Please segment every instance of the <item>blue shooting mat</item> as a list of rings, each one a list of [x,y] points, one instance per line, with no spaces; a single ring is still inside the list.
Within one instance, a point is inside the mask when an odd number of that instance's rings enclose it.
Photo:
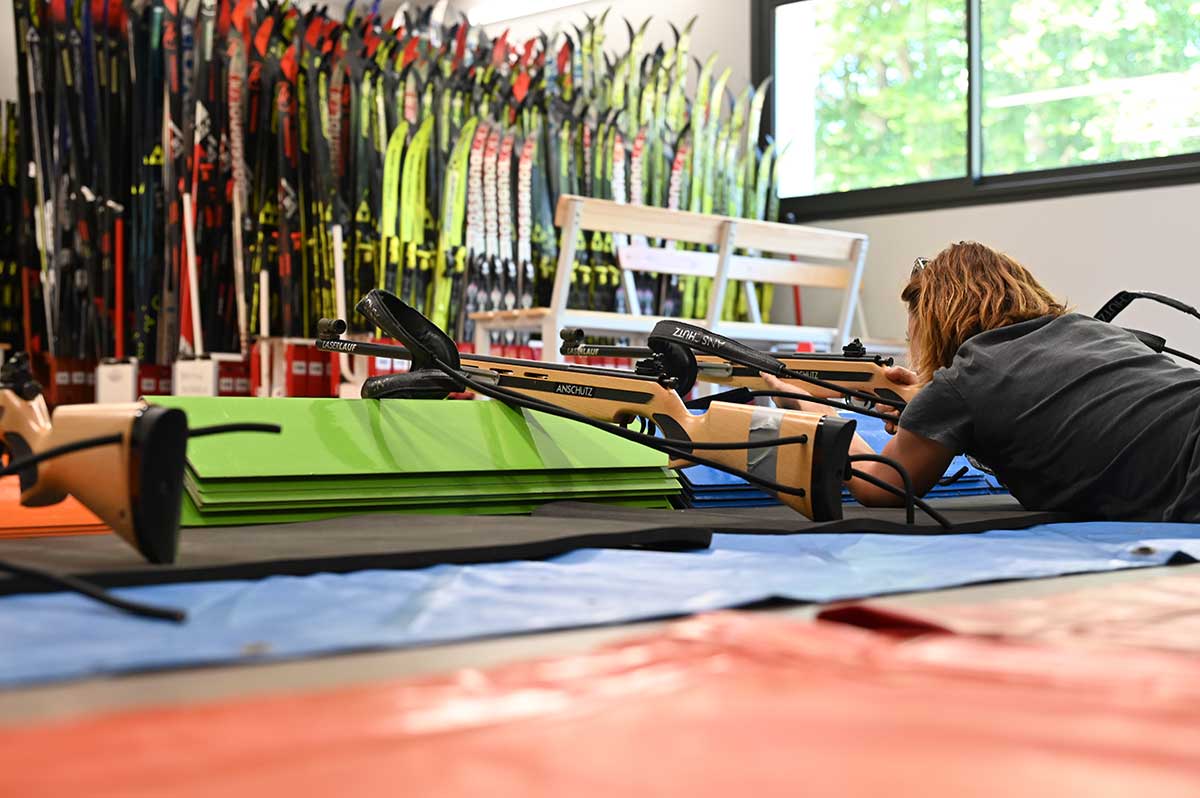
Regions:
[[[550,560],[351,573],[168,585],[113,590],[126,598],[185,609],[190,617],[184,625],[134,618],[73,594],[28,594],[0,598],[0,685],[16,685],[151,669],[309,656],[347,651],[412,646],[484,637],[643,620],[739,606],[771,598],[821,602],[987,582],[1162,565],[1184,554],[1200,558],[1200,524],[1082,523],[932,538],[873,534],[715,535],[711,549],[686,553],[583,549]]]
[[[692,466],[679,471],[687,504],[696,508],[770,506],[779,504],[778,499],[737,476],[706,466]],[[946,472],[947,477],[964,472],[950,485],[935,485],[925,498],[944,498],[1008,493],[995,478],[976,468],[961,454],[953,459]],[[858,434],[877,451],[881,451],[891,436],[885,431],[883,420],[855,413],[842,413],[844,417],[856,419]],[[843,502],[854,502],[847,489],[843,489]]]

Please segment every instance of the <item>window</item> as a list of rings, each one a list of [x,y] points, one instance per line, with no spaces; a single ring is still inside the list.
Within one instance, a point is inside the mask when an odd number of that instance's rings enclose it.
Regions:
[[[754,70],[758,79],[774,74],[773,102],[767,126],[787,153],[780,163],[780,190],[784,209],[810,219],[1200,180],[1200,0],[754,0]]]
[[[982,84],[983,173],[998,174],[1172,155],[1200,150],[1200,3],[1195,0],[984,0],[982,7]]]
[[[780,195],[786,197],[919,182],[961,176],[966,175],[967,47],[965,36],[965,5],[959,0],[810,0],[781,6],[776,10],[776,136],[789,149],[780,169]]]

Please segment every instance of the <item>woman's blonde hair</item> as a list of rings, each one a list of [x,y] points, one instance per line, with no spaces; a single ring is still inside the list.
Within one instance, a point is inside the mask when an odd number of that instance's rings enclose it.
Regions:
[[[915,322],[913,326],[913,366],[923,382],[929,380],[938,368],[949,366],[960,346],[969,338],[981,332],[1048,315],[1057,317],[1067,312],[1067,308],[1042,287],[1027,269],[1007,255],[975,242],[960,242],[946,248],[922,268],[914,271],[901,296]]]

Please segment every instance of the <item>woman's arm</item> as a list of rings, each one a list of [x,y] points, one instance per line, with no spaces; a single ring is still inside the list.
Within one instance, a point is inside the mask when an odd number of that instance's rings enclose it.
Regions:
[[[921,498],[932,488],[945,472],[955,453],[935,442],[900,428],[880,454],[898,463],[909,473],[915,495]],[[859,478],[853,478],[847,484],[855,499],[865,506],[903,506],[904,500]],[[884,463],[870,462],[859,462],[854,464],[855,469],[903,490],[904,483],[897,471]],[[850,447],[850,454],[875,454],[874,450],[860,436],[855,435]]]
[[[924,496],[945,472],[956,453],[937,443],[889,423],[888,430],[896,434],[879,454],[895,461],[906,469],[912,481],[913,489],[917,496]],[[903,506],[902,499],[861,479],[853,478],[846,483],[855,499],[865,506]],[[796,399],[776,398],[777,406],[828,415],[836,415],[838,411],[827,406],[802,400],[804,395],[792,386],[764,373],[764,378],[772,390],[798,394]],[[902,490],[904,481],[896,471],[884,463],[859,462],[854,464],[855,469]],[[873,448],[857,433],[850,444],[850,454],[876,454]],[[914,382],[917,376],[904,368],[890,368],[887,376],[894,381],[904,383]]]

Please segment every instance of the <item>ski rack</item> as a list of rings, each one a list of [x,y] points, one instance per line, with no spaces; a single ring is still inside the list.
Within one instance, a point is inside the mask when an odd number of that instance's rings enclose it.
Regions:
[[[653,272],[714,279],[702,323],[707,329],[735,340],[773,344],[811,343],[816,351],[831,351],[850,342],[868,246],[867,235],[809,227],[626,204],[565,194],[557,204],[555,224],[561,228],[558,264],[550,307],[472,313],[475,352],[488,354],[493,331],[541,332],[544,360],[562,361],[556,342],[561,328],[579,328],[590,334],[646,335],[662,317],[641,314],[632,273]],[[733,322],[720,319],[730,281],[839,289],[843,292],[836,328],[763,323],[755,291],[746,291],[750,322]],[[578,239],[584,230],[609,233],[632,242],[617,247],[628,314],[567,308]],[[715,253],[648,246],[647,239],[718,247]],[[735,248],[781,256],[777,257],[735,253]]]

